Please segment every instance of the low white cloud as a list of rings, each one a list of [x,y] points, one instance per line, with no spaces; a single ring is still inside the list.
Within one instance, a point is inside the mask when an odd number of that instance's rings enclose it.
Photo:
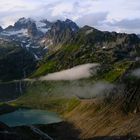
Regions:
[[[96,74],[97,69],[99,66],[99,64],[93,63],[89,64],[91,63],[87,64],[85,64],[74,67],[70,69],[64,70],[62,71],[49,74],[40,78],[39,80],[47,80],[45,81],[52,80],[77,80],[79,79],[88,78],[94,74]]]
[[[108,13],[107,12],[99,13],[101,12],[97,13],[93,13],[86,15],[83,16],[77,19],[76,22],[79,23],[77,24],[81,26],[88,25],[99,28],[99,27],[103,25],[106,20],[106,19],[108,15]]]
[[[103,97],[108,96],[115,86],[115,85],[105,82],[99,81],[94,84],[85,84],[81,87],[82,86],[72,87],[71,90],[73,89],[73,93],[79,97],[82,98],[88,98]]]
[[[73,4],[71,3],[62,3],[55,5],[53,8],[52,12],[52,16],[61,16],[59,15],[64,16],[65,16],[65,12],[66,13],[72,12],[73,8]]]
[[[97,99],[101,98],[104,99],[104,97],[108,97],[114,88],[116,88],[116,86],[107,82],[99,81],[98,81],[95,83],[83,81],[82,82],[78,81],[70,81],[72,82],[68,82],[61,84],[62,83],[58,84],[58,82],[55,86],[55,82],[52,89],[50,92],[50,96],[51,94],[51,93],[56,96],[64,96],[71,97],[76,96],[76,97],[88,99],[93,98],[99,98]]]

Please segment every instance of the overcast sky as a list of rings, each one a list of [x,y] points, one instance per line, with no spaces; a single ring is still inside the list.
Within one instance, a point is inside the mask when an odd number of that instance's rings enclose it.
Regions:
[[[95,27],[102,30],[114,31],[121,32],[136,33],[140,33],[140,0],[0,0],[0,24],[2,27],[6,27],[9,25],[14,23],[18,18],[25,17],[33,17],[38,19],[41,18],[45,18],[49,20],[64,19],[68,18],[71,19],[76,22],[79,26],[88,25]]]

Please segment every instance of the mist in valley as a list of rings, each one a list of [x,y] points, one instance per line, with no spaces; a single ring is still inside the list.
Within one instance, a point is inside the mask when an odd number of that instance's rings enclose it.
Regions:
[[[100,81],[93,83],[95,82],[84,82],[76,81],[74,82],[64,83],[60,85],[54,86],[56,88],[52,89],[54,94],[55,93],[59,95],[58,96],[72,97],[76,96],[75,97],[86,99],[91,99],[96,97],[101,98],[99,97],[103,97],[103,98],[109,95],[110,92],[112,91],[115,86],[116,85],[111,84],[107,82]]]
[[[136,68],[138,69],[133,70],[131,74],[131,75],[135,77],[140,78],[140,68]]]
[[[92,76],[93,75],[95,75],[99,66],[99,64],[97,63],[87,63],[89,64],[85,64],[77,66],[76,66],[72,68],[58,72],[47,74],[47,75],[40,78],[39,79],[39,80],[44,81],[48,81],[52,80],[56,81],[60,80],[58,81],[63,80],[77,80],[85,78],[88,78]]]
[[[115,85],[109,83],[104,81],[100,81],[94,82],[94,79],[89,81],[86,81],[87,78],[89,78],[97,74],[97,70],[99,70],[100,66],[100,64],[96,63],[87,63],[89,64],[85,64],[74,67],[70,69],[65,70],[58,72],[52,73],[45,76],[39,78],[39,81],[53,81],[51,82],[55,81],[61,84],[56,84],[55,86],[55,82],[54,83],[53,90],[52,88],[53,93],[58,94],[58,96],[62,96],[71,97],[75,96],[81,98],[91,98],[108,96],[108,94],[112,91],[115,86]],[[81,81],[81,79],[85,79],[84,81]]]
[[[69,98],[67,97],[72,97],[76,96],[76,97],[85,99],[100,98],[104,98],[108,96],[116,86],[116,85],[108,83],[109,82],[103,81],[94,81],[94,77],[92,80],[88,80],[90,77],[98,75],[97,74],[97,72],[100,68],[100,64],[96,63],[89,63],[87,64],[80,65],[69,69],[58,72],[48,74],[45,76],[40,77],[37,81],[40,83],[42,82],[49,83],[47,82],[51,83],[51,87],[48,91],[44,91],[43,95],[59,96],[59,97],[63,96]],[[26,81],[33,83],[37,80],[35,79],[25,79],[25,81]],[[46,86],[47,88],[47,85]]]

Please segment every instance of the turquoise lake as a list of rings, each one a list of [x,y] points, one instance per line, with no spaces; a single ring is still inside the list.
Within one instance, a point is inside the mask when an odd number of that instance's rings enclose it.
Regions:
[[[19,110],[9,113],[2,115],[0,115],[0,121],[6,124],[11,127],[19,126],[28,125],[43,124],[57,123],[62,121],[60,117],[55,113],[44,110],[26,109],[19,109]]]

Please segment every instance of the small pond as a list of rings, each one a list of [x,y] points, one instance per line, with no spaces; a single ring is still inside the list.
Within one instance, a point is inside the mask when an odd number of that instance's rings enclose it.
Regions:
[[[0,121],[6,124],[11,127],[20,126],[26,125],[43,124],[47,124],[60,122],[62,121],[60,117],[55,113],[44,110],[27,109],[21,109],[17,110],[13,112],[2,115],[0,115]]]

